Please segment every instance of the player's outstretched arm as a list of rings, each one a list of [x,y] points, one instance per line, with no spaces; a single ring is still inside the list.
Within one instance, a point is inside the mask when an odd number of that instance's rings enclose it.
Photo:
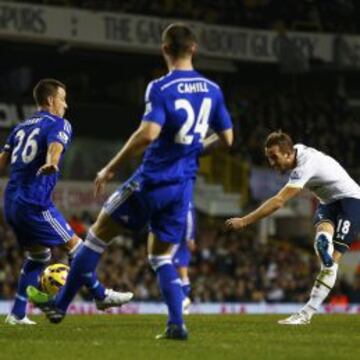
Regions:
[[[46,163],[38,169],[37,175],[48,175],[59,171],[58,165],[60,160],[60,158],[64,148],[64,146],[58,142],[52,142],[48,147],[46,159]]]
[[[0,154],[0,174],[4,172],[10,161],[10,153],[6,151],[2,151]]]
[[[157,139],[161,131],[161,126],[154,122],[146,121],[142,121],[139,127],[130,137],[123,147],[109,162],[103,169],[99,171],[95,180],[95,196],[103,192],[105,184],[113,178],[116,172],[124,162],[131,158],[141,155],[151,143]]]
[[[244,217],[228,219],[225,224],[228,230],[240,230],[251,224],[256,222],[263,218],[268,216],[276,211],[285,205],[287,201],[297,195],[303,188],[297,187],[285,186],[274,196],[270,198],[266,201],[260,206],[256,209]]]

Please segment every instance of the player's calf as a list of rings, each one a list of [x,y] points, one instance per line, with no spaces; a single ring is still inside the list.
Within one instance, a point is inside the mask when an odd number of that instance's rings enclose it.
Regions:
[[[332,267],[326,267],[322,266],[319,274],[315,281],[315,283],[311,291],[310,298],[307,304],[303,307],[301,311],[305,313],[310,319],[317,312],[321,305],[328,295],[334,286],[336,281],[338,268],[338,264],[334,263]]]
[[[18,286],[17,291],[11,313],[16,319],[21,319],[25,318],[26,314],[26,309],[27,301],[26,290],[27,286],[32,285],[38,285],[38,280],[41,273],[44,268],[49,261],[51,257],[50,249],[45,249],[35,252],[28,252],[21,271],[18,282]]]
[[[83,280],[84,284],[88,289],[95,300],[101,301],[105,299],[105,293],[106,289],[105,288],[100,282],[97,278],[97,276],[95,272],[90,272],[85,274],[84,273]],[[72,247],[68,253],[69,259],[70,266],[72,262],[76,256],[80,251],[83,245],[83,241],[79,238],[77,238],[77,240]]]
[[[90,279],[92,283],[92,280],[95,275],[96,268],[104,250],[106,249],[107,245],[104,241],[96,237],[94,233],[90,230],[84,243],[73,260],[71,266],[69,274],[65,285],[61,289],[56,297],[55,302],[56,308],[60,309],[63,312],[65,312],[78,291],[84,284],[85,286]]]
[[[182,302],[184,297],[181,287],[181,281],[175,268],[172,262],[172,259],[170,255],[163,255],[159,256],[151,255],[149,257],[149,262],[153,269],[156,273],[159,286],[164,300],[169,310],[169,324],[174,324],[178,326],[183,326],[182,306]]]

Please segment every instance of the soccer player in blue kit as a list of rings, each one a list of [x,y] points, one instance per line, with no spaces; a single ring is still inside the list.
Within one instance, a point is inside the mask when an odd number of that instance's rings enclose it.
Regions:
[[[181,287],[181,282],[172,261],[172,248],[181,241],[186,224],[187,213],[193,190],[193,183],[198,167],[198,158],[203,149],[203,141],[209,127],[218,135],[220,142],[226,146],[231,146],[233,139],[232,123],[224,102],[222,92],[218,85],[204,77],[193,68],[192,59],[197,47],[195,35],[187,24],[175,23],[168,26],[162,34],[162,52],[170,73],[149,83],[145,95],[145,111],[140,125],[123,147],[96,176],[95,183],[95,194],[101,193],[106,183],[111,180],[124,162],[145,152],[141,165],[131,178],[110,196],[88,234],[85,243],[72,263],[67,282],[53,301],[33,287],[28,289],[30,300],[45,312],[51,322],[59,322],[64,318],[67,308],[78,290],[83,284],[84,274],[95,271],[102,254],[112,239],[124,228],[136,230],[149,224],[148,249],[148,260],[157,276],[158,283],[169,315],[165,333],[156,338],[187,340],[188,333],[183,321],[182,302],[184,297]]]
[[[51,247],[60,246],[68,252],[70,259],[74,257],[81,247],[82,240],[76,236],[64,218],[51,201],[51,195],[59,176],[59,168],[64,153],[68,147],[72,136],[72,128],[69,122],[63,118],[67,107],[65,85],[56,79],[43,79],[35,87],[33,93],[38,110],[34,115],[17,125],[10,134],[0,154],[0,171],[10,165],[10,177],[4,195],[4,211],[5,219],[13,230],[19,243],[27,253],[19,278],[17,291],[14,304],[10,313],[6,319],[6,323],[13,325],[31,325],[36,323],[26,317],[26,308],[27,302],[26,289],[27,285],[38,285],[39,276],[51,257]],[[119,293],[103,287],[96,278],[95,273],[90,273],[87,279],[86,283],[95,299],[99,308],[103,309],[110,306],[119,305],[126,301],[131,294],[125,293]]]

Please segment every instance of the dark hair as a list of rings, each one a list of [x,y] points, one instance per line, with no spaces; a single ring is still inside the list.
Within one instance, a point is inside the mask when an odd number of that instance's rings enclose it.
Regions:
[[[293,141],[289,135],[285,133],[280,130],[279,130],[269,134],[265,142],[265,148],[269,148],[276,145],[279,146],[280,151],[283,152],[292,152],[294,148],[292,147],[294,146]]]
[[[194,33],[189,26],[183,23],[172,23],[163,31],[162,36],[162,43],[166,45],[169,55],[175,58],[183,57],[184,55],[191,54],[191,46],[197,42],[196,37]]]
[[[35,102],[38,106],[42,106],[46,105],[47,98],[50,96],[55,96],[57,93],[59,87],[64,89],[65,90],[66,90],[66,86],[61,82],[55,79],[49,79],[51,78],[47,79],[43,79],[39,81],[36,85],[33,90],[33,97],[35,101]]]

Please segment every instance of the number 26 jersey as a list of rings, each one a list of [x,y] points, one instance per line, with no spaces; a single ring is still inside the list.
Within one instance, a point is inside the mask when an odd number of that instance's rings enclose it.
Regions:
[[[46,163],[46,158],[48,146],[53,142],[57,142],[63,145],[64,149],[61,159],[71,140],[72,130],[70,123],[67,120],[44,111],[36,113],[15,127],[9,136],[5,145],[3,151],[9,152],[11,160],[10,167],[10,177],[6,189],[5,198],[19,201],[25,204],[47,207],[52,204],[51,197],[52,192],[56,184],[59,174],[55,173],[50,175],[37,175],[39,168]]]

